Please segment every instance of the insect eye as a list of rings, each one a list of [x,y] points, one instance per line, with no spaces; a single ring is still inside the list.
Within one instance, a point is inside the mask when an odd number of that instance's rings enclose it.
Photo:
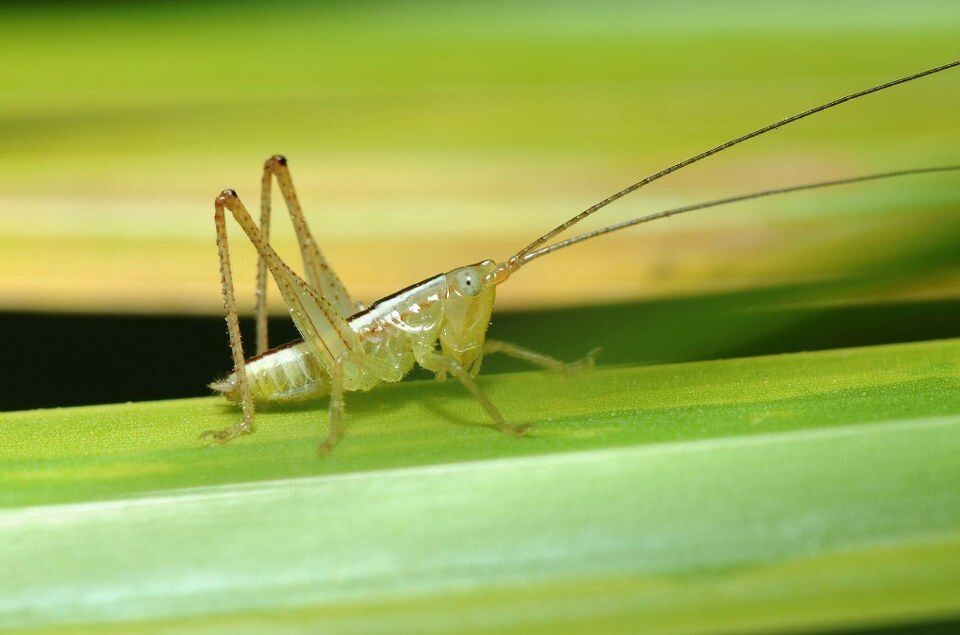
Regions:
[[[477,272],[471,269],[463,269],[457,272],[457,282],[460,289],[464,294],[472,296],[479,294],[481,287],[481,282],[480,277]]]

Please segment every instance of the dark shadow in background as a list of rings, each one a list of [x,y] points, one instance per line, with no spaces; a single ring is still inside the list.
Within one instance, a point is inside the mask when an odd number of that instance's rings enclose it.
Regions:
[[[856,305],[852,306],[783,308],[785,299],[803,297],[801,288],[792,287],[688,298],[571,309],[496,313],[488,336],[517,343],[566,359],[578,358],[595,345],[604,348],[599,363],[665,363],[960,337],[960,300]],[[208,395],[207,383],[231,367],[223,319],[212,317],[153,317],[0,313],[0,346],[3,375],[0,410],[9,410]],[[275,344],[299,337],[288,319],[271,320],[271,342]],[[484,373],[526,369],[524,365],[495,355],[484,362]],[[245,342],[252,342],[252,320],[243,320]]]

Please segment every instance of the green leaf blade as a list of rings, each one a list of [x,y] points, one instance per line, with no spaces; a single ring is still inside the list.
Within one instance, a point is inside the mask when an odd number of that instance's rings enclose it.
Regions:
[[[800,628],[939,618],[960,611],[960,405],[955,374],[960,342],[942,342],[652,367],[615,367],[572,378],[530,373],[484,377],[483,386],[514,420],[540,422],[532,439],[514,439],[482,427],[476,405],[449,385],[416,382],[353,398],[348,436],[329,458],[313,455],[323,408],[262,413],[257,434],[221,448],[199,448],[196,430],[234,420],[236,412],[205,399],[4,415],[3,508],[0,512],[0,557],[7,575],[0,579],[0,624],[39,628],[68,624],[208,631],[286,623],[294,631],[323,623],[346,632],[401,630],[601,629]]]

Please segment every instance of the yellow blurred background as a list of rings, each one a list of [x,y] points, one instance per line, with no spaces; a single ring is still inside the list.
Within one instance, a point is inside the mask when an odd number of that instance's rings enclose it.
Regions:
[[[0,310],[219,314],[221,306],[212,219],[212,199],[223,187],[233,187],[255,209],[261,161],[277,151],[286,154],[315,235],[349,288],[367,302],[433,273],[487,257],[499,259],[579,210],[636,179],[737,134],[836,96],[950,60],[956,53],[960,6],[952,2],[802,3],[739,2],[619,3],[217,3],[200,5],[96,3],[19,4],[3,11],[0,29]],[[847,188],[713,210],[609,236],[544,259],[502,288],[500,307],[573,305],[758,286],[837,273],[886,249],[902,249],[956,209],[956,176],[946,175]],[[957,162],[959,79],[946,73],[851,104],[752,142],[671,177],[590,219],[591,228],[668,206],[726,194],[873,171]],[[240,232],[231,231],[239,291],[249,308],[255,259]],[[952,272],[942,272],[916,289],[928,296],[955,293]],[[278,217],[274,234],[282,255],[297,256],[289,223]]]

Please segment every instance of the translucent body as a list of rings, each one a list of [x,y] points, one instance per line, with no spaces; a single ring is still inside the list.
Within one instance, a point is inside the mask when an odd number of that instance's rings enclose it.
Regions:
[[[355,339],[355,350],[342,364],[344,390],[369,390],[380,383],[400,381],[417,364],[438,374],[448,369],[438,362],[438,356],[455,362],[475,375],[479,369],[486,332],[495,298],[495,286],[482,286],[482,278],[496,267],[491,260],[433,277],[377,302],[368,309],[355,314],[346,320]],[[301,340],[271,350],[245,361],[245,366],[252,398],[259,403],[286,403],[320,398],[330,393],[330,374],[309,342]],[[222,381],[210,386],[232,401],[240,401],[237,375],[236,371]],[[379,362],[371,368],[368,359],[375,359]]]

